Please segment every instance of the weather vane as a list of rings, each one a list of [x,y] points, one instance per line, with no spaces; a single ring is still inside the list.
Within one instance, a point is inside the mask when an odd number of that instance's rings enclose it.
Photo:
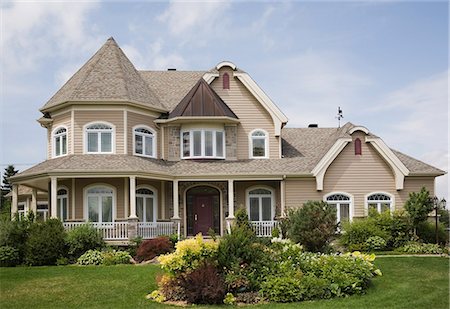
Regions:
[[[342,109],[339,106],[338,109],[338,113],[336,117],[334,117],[338,119],[338,126],[340,129],[340,121],[343,117],[344,118]]]

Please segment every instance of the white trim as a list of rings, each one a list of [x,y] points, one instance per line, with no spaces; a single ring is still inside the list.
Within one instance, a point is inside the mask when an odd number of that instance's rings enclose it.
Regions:
[[[27,205],[26,207],[27,202],[18,202],[17,205],[17,212],[19,221],[26,217],[27,211]],[[21,206],[23,206],[23,210],[20,210]]]
[[[323,200],[325,202],[328,204],[327,198],[333,195],[340,194],[346,196],[350,198],[349,203],[349,221],[351,222],[353,221],[354,213],[354,197],[353,195],[346,192],[340,191],[334,191],[324,195]],[[337,216],[337,222],[340,222],[340,207],[336,206]],[[333,204],[339,205],[341,201],[329,201]]]
[[[275,189],[269,186],[265,185],[254,185],[254,186],[247,187],[245,191],[246,203],[246,208],[249,219],[250,220],[251,220],[250,213],[250,197],[249,192],[254,190],[261,189],[269,190],[271,193],[270,195],[266,194],[267,195],[260,194],[256,195],[259,199],[259,210],[258,214],[259,220],[251,222],[264,222],[261,217],[262,217],[262,198],[265,197],[271,197],[271,217],[269,221],[273,221],[276,215],[276,206],[275,208],[276,194]]]
[[[58,184],[57,186],[58,180],[58,178],[56,177],[51,177],[51,182],[50,201],[50,208],[51,206],[50,212],[51,210],[50,217],[53,218],[57,218],[57,190]]]
[[[88,209],[88,195],[87,191],[92,188],[99,187],[105,187],[111,189],[112,189],[113,193],[112,194],[112,222],[115,222],[116,216],[116,208],[117,190],[115,186],[105,183],[95,183],[85,186],[83,189],[83,199],[84,203],[83,208],[84,213],[83,216],[84,220],[87,221],[89,220]],[[102,214],[99,207],[99,220],[102,216]],[[103,217],[102,220],[98,222],[103,224]]]
[[[393,194],[383,191],[376,191],[369,193],[364,196],[364,208],[365,214],[367,217],[369,213],[368,208],[369,200],[368,202],[368,197],[375,194],[382,194],[390,197],[390,211],[392,214],[395,210],[395,197]],[[383,202],[387,202],[385,201],[371,201],[371,203],[376,203],[378,204],[377,207],[378,212],[380,212],[380,203]]]
[[[248,136],[249,140],[249,158],[252,159],[267,159],[270,157],[269,150],[269,134],[266,130],[262,129],[255,129],[250,132]],[[262,139],[264,139],[265,145],[265,151],[264,156],[253,156],[253,138]],[[252,134],[258,131],[264,132],[265,136],[263,137],[258,137],[260,136],[253,137]]]
[[[206,73],[203,75],[203,79],[209,84],[216,78],[220,76],[219,75],[218,73]]]
[[[221,62],[216,65],[216,69],[219,70],[223,67],[230,67],[234,72],[237,68],[235,64],[229,61],[223,61]]]
[[[323,190],[323,184],[325,172],[334,160],[351,140],[353,139],[349,138],[339,138],[335,143],[322,158],[319,162],[314,168],[311,172],[316,179],[316,190],[319,191]]]
[[[56,207],[58,206],[58,202],[62,199],[66,198],[66,213],[67,217],[66,220],[70,219],[69,218],[69,190],[67,186],[63,185],[59,185],[57,188],[57,203]],[[64,223],[63,214],[64,213],[62,207],[60,208],[60,212],[59,214],[57,213],[58,218]],[[65,190],[66,192],[66,194],[62,195],[58,195],[58,191],[61,190]]]
[[[173,215],[172,220],[179,220],[181,219],[179,215],[179,181],[175,179],[174,181],[173,179],[173,186],[172,190],[173,196]]]
[[[347,132],[350,134],[352,134],[357,131],[361,131],[365,133],[365,134],[369,134],[369,130],[366,127],[362,126],[356,126],[352,128]]]
[[[157,135],[156,130],[146,125],[141,124],[133,126],[132,131],[132,139],[133,155],[152,158],[157,158]],[[145,133],[136,133],[135,130],[141,128],[148,130],[152,133],[152,155],[146,155],[145,152],[145,136],[149,135]],[[143,153],[142,154],[136,153],[135,136],[137,134],[143,136],[143,140],[142,149]]]
[[[166,201],[166,188],[165,181],[161,180],[160,182],[161,190],[161,195],[160,193],[161,199],[160,197],[161,205],[161,214],[160,218],[164,220],[165,218],[166,220],[166,211],[165,207]]]
[[[394,173],[395,179],[396,189],[401,191],[404,187],[404,177],[409,175],[409,171],[407,168],[400,160],[384,142],[383,139],[366,136],[365,141],[366,143],[370,143],[378,152],[390,166]]]
[[[180,155],[181,159],[226,159],[226,138],[224,129],[208,128],[189,128],[180,130]],[[201,136],[200,140],[201,146],[201,156],[194,156],[194,134],[195,130],[201,132]],[[206,132],[212,132],[212,156],[206,156]],[[183,134],[189,132],[189,156],[184,156],[184,151]],[[216,138],[218,132],[222,133],[222,156],[217,156],[217,143]]]
[[[69,151],[68,135],[69,131],[67,126],[65,125],[60,125],[51,131],[51,141],[52,149],[51,154],[52,158],[61,157],[68,155]],[[66,140],[66,153],[62,155],[62,144],[60,141],[60,150],[61,154],[60,155],[56,155],[56,137],[60,137],[64,136],[65,134]],[[61,133],[56,136],[55,135],[56,132],[61,129],[65,129],[65,133]]]
[[[153,192],[153,197],[152,195],[153,201],[153,221],[149,223],[156,222],[157,222],[158,216],[158,190],[154,187],[150,185],[146,184],[142,184],[137,186],[136,187],[135,191],[136,190],[135,196],[136,200],[138,197],[145,197],[149,195],[139,194],[138,195],[137,190],[142,189],[147,189]],[[146,215],[145,216],[146,210],[145,211],[146,202],[144,198],[143,209],[143,215],[144,221],[139,221],[142,222],[147,222],[149,221],[145,221]],[[137,200],[136,201],[136,216],[137,214]]]
[[[116,140],[115,135],[116,131],[116,127],[114,124],[104,121],[93,121],[88,123],[83,126],[83,140],[84,138],[83,147],[83,154],[115,154],[116,152]],[[110,126],[112,128],[111,133],[111,152],[103,152],[99,151],[95,152],[88,152],[88,141],[87,134],[88,136],[87,127],[88,127],[95,124],[101,124]],[[101,147],[101,142],[100,140],[98,146],[100,150]],[[100,135],[98,138],[100,139]]]
[[[127,109],[124,109],[123,113],[123,117],[124,135],[124,154],[127,154],[128,152],[128,120]]]

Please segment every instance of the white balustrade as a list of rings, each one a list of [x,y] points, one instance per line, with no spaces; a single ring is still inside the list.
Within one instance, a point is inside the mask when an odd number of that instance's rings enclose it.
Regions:
[[[90,224],[101,232],[102,236],[105,240],[128,240],[128,222],[117,222],[103,223],[71,222],[64,222],[63,225],[66,230],[72,230],[82,225],[86,224]]]
[[[250,221],[252,228],[255,232],[257,237],[272,237],[272,230],[278,227],[278,221]]]
[[[138,225],[138,236],[140,236],[144,239],[148,239],[153,238],[164,235],[168,236],[174,233],[174,223],[172,222],[139,222]]]

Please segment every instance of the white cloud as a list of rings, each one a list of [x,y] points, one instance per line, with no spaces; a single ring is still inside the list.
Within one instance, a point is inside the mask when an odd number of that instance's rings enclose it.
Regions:
[[[422,155],[420,159],[427,163],[428,163],[443,170],[448,171],[450,156],[447,151],[442,151],[436,150],[434,151],[428,152]],[[435,187],[435,192],[436,196],[440,197],[445,197],[446,200],[449,201],[449,189],[448,174],[444,174],[446,175],[436,178]]]
[[[166,53],[163,48],[163,44],[162,41],[156,41],[146,47],[143,52],[133,46],[129,45],[123,45],[122,49],[127,56],[137,69],[148,70],[148,69],[155,70],[165,70],[169,68],[175,68],[179,69],[185,67],[186,63],[182,55],[177,52],[173,51]]]

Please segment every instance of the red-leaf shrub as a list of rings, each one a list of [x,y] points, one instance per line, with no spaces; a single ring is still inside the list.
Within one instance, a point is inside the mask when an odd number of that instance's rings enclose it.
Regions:
[[[204,263],[203,265],[182,277],[180,281],[181,285],[185,292],[187,302],[193,304],[222,304],[226,293],[225,281],[215,266],[209,263]]]
[[[154,258],[159,255],[168,253],[173,250],[173,245],[171,241],[170,241],[168,237],[159,237],[152,239],[146,240],[141,243],[137,250],[135,260],[139,262],[150,260]]]

